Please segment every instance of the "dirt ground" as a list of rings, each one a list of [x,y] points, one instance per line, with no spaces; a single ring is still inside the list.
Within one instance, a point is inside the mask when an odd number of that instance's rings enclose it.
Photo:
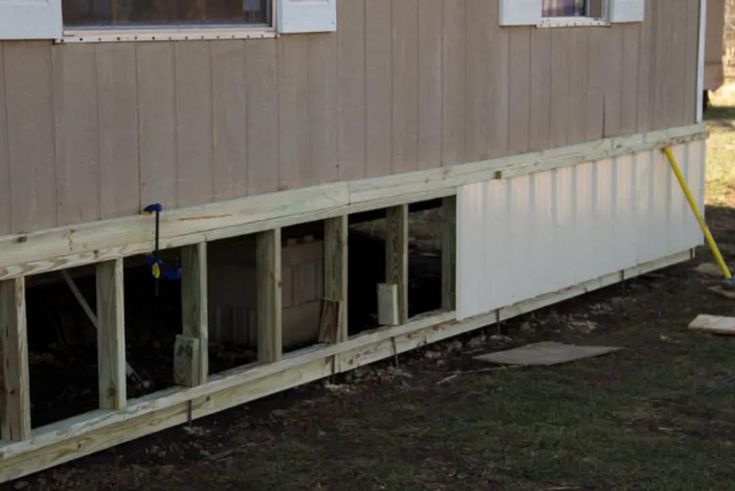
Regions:
[[[733,489],[735,470],[735,339],[688,332],[686,325],[699,313],[735,315],[735,302],[713,295],[707,288],[720,280],[693,270],[712,257],[701,249],[697,260],[599,291],[518,319],[400,357],[398,366],[387,362],[268,398],[200,421],[193,426],[176,428],[6,485],[6,489],[396,489],[507,489],[511,490],[634,489]],[[710,223],[728,259],[735,264],[735,178],[732,163],[735,156],[735,98],[722,94],[711,114],[710,168],[708,176]],[[488,366],[472,359],[480,353],[542,340],[622,346],[626,349],[613,355],[552,368],[513,369]]]

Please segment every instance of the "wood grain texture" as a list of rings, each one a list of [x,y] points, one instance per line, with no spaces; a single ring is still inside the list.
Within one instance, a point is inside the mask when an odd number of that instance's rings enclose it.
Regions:
[[[397,326],[401,324],[400,300],[399,287],[397,284],[383,283],[377,284],[378,310],[378,324],[382,326]]]
[[[337,181],[339,177],[338,152],[338,102],[337,35],[333,33],[321,33],[309,36],[308,41],[308,118],[308,149],[306,174],[295,187],[301,187]]]
[[[248,195],[248,156],[249,146],[247,126],[248,117],[247,110],[247,94],[246,87],[247,81],[245,40],[229,40],[211,43],[212,145],[212,163],[214,200],[232,199]]]
[[[126,43],[103,43],[96,46],[96,66],[99,130],[99,172],[100,216],[106,218],[137,214],[143,207],[140,198],[139,142],[138,135],[138,91],[136,75],[136,49],[134,44]]]
[[[274,109],[279,106],[277,52],[278,46],[275,40],[249,40],[245,41],[247,82],[247,141],[251,142],[248,146],[248,171],[247,180],[249,195],[277,191],[279,187],[280,173],[278,111]]]
[[[419,56],[418,5],[420,0],[393,1],[392,48],[392,129],[392,170],[393,174],[413,171],[418,169],[419,93]]]
[[[99,263],[96,269],[96,288],[98,331],[98,363],[99,405],[100,409],[122,410],[127,406],[126,383],[125,334],[123,259]]]
[[[490,130],[490,120],[492,116],[489,86],[492,71],[501,68],[491,66],[492,58],[487,54],[490,50],[491,34],[498,24],[492,24],[491,3],[483,0],[468,0],[466,8],[466,48],[467,56],[466,69],[467,73],[466,86],[466,159],[473,160],[481,160],[488,157],[488,137]]]
[[[347,339],[348,331],[348,313],[347,309],[348,291],[348,219],[347,215],[325,220],[324,225],[324,275],[324,288],[323,297],[328,301],[337,302],[338,313],[335,330],[336,336],[330,338],[335,342],[340,342]]]
[[[397,287],[397,318],[399,323],[405,323],[408,319],[408,205],[402,205],[386,209],[386,235],[385,239],[386,249],[386,283]]]
[[[4,43],[5,104],[7,121],[8,151],[11,184],[10,195],[12,206],[12,228],[14,232],[35,230],[57,226],[57,214],[53,87],[51,49],[46,42],[23,42],[19,43]]]
[[[100,216],[99,162],[99,116],[97,92],[97,78],[95,44],[80,45],[64,49],[52,49],[55,128],[57,217],[60,223],[78,223],[97,220]]]
[[[206,382],[209,374],[208,351],[208,299],[207,246],[205,242],[181,248],[181,260],[182,276],[181,280],[182,312],[182,332],[185,337],[197,339],[199,343],[198,358],[193,364],[197,370],[197,376],[194,382],[198,385]]]
[[[508,98],[509,104],[508,133],[508,153],[513,154],[528,152],[529,144],[531,109],[530,99],[531,87],[531,28],[515,28],[509,31],[509,77],[510,81]]]
[[[467,114],[467,5],[466,0],[444,0],[443,41],[443,110],[442,165],[448,166],[466,161]]]
[[[142,208],[152,203],[160,203],[166,208],[176,207],[178,203],[177,168],[176,103],[175,77],[174,45],[169,43],[136,43],[138,99],[139,160],[140,174],[140,197]]]
[[[185,387],[194,387],[200,384],[200,367],[199,363],[201,359],[200,348],[201,350],[201,343],[199,339],[183,335],[177,335],[174,346],[174,382],[178,385]]]
[[[442,101],[443,83],[443,36],[442,27],[443,19],[442,0],[420,0],[418,4],[418,36],[419,40],[418,53],[418,99],[418,165],[419,169],[427,169],[440,167],[442,158],[442,119],[443,105]]]
[[[339,112],[338,141],[339,180],[359,179],[365,176],[366,148],[366,116],[367,112],[366,101],[366,29],[365,16],[366,2],[372,0],[354,0],[340,3],[338,11],[338,29],[337,33],[339,82],[338,95]]]
[[[7,116],[5,86],[4,65],[3,44],[0,42],[0,236],[12,233],[11,187],[10,176],[10,167],[8,143],[7,122]]]
[[[25,295],[25,279],[18,279],[0,282],[0,365],[3,371],[0,381],[0,439],[8,441],[21,441],[31,438],[31,413],[29,382],[28,347]]]
[[[367,108],[366,137],[366,177],[385,175],[391,174],[392,164],[392,78],[392,0],[366,0],[365,20],[366,52],[366,104]]]
[[[457,231],[457,203],[456,196],[442,199],[442,206],[441,210],[442,218],[441,230],[442,286],[441,299],[442,297],[442,310],[451,311],[456,308],[456,279]]]
[[[211,43],[203,41],[197,41],[184,44],[175,44],[176,124],[177,166],[177,203],[179,207],[211,202],[214,197],[212,159],[212,92]]]
[[[552,51],[552,29],[535,29],[531,32],[530,107],[529,151],[539,151],[549,147],[551,110],[551,73]]]
[[[259,233],[256,240],[257,315],[257,332],[258,360],[262,362],[276,362],[282,359],[282,323],[281,278],[282,269],[281,258],[281,229],[275,229]]]

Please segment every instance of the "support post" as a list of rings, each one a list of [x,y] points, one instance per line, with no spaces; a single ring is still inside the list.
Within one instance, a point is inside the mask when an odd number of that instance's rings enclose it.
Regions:
[[[346,341],[348,337],[348,312],[347,308],[348,294],[348,216],[342,216],[331,219],[327,219],[324,224],[324,293],[325,303],[333,302],[337,310],[335,326],[327,332],[320,333],[320,341],[334,343]],[[323,317],[323,325],[329,325]],[[329,311],[325,307],[322,312]]]
[[[408,205],[402,205],[386,209],[386,284],[397,286],[397,319],[400,324],[405,324],[408,320]]]
[[[257,320],[257,331],[258,361],[267,363],[280,361],[282,357],[282,317],[281,276],[282,272],[281,261],[281,228],[258,233],[256,241]]]
[[[207,383],[209,369],[208,364],[208,325],[207,264],[207,244],[203,242],[198,244],[181,248],[182,281],[181,285],[182,305],[182,336],[177,337],[175,351],[174,370],[175,380],[178,384],[191,387]]]
[[[127,407],[126,382],[124,300],[123,265],[122,258],[98,264],[96,270],[97,316],[99,324],[98,333],[98,366],[99,404],[101,409],[121,410]]]
[[[25,278],[21,278],[0,282],[0,357],[2,372],[0,376],[0,439],[10,441],[20,441],[29,439],[31,435],[28,354],[25,295]]]
[[[456,211],[456,196],[452,196],[443,199],[441,212],[442,218],[441,243],[442,271],[442,310],[449,311],[455,310],[456,306]]]

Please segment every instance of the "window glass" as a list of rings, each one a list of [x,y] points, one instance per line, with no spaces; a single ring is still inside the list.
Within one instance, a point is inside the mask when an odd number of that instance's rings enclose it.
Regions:
[[[62,0],[64,25],[68,27],[141,27],[153,25],[160,26],[239,25],[243,24],[270,25],[270,0]]]
[[[587,16],[587,0],[543,0],[543,17],[564,17]]]

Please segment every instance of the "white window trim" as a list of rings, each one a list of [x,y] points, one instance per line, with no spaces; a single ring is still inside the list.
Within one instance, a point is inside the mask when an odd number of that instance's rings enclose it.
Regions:
[[[610,27],[612,24],[604,18],[598,18],[577,16],[579,17],[549,17],[543,18],[541,22],[535,27],[542,28],[556,28],[579,27]]]
[[[209,40],[242,39],[259,39],[274,38],[279,36],[276,30],[278,10],[278,0],[272,0],[271,5],[271,24],[267,26],[263,25],[208,25],[186,26],[182,25],[158,26],[113,27],[107,28],[81,27],[64,28],[62,37],[54,41],[58,43],[91,43],[114,42],[161,41]]]

